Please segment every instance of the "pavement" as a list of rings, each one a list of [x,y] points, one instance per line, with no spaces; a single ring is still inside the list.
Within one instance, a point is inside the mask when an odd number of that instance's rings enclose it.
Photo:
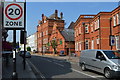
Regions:
[[[26,68],[24,71],[23,66],[22,60],[24,60],[18,55],[16,55],[16,71],[18,75],[18,79],[24,79],[22,80],[31,79],[35,79],[36,77],[31,68],[27,61],[26,62]],[[9,79],[7,80],[12,79],[13,67],[13,61],[12,63],[13,59],[11,58],[9,58],[9,60],[8,65],[5,64],[5,60],[3,58],[2,67],[2,79],[4,80],[5,79]]]
[[[0,65],[0,80],[2,79],[2,65]],[[2,59],[0,55],[0,64],[2,64]]]
[[[23,80],[28,79],[36,79],[37,78],[36,73],[38,75],[35,71],[34,73],[34,68],[30,66],[32,65],[30,64],[29,60],[26,59],[26,68],[24,71],[23,66],[23,62],[22,64],[23,59],[18,55],[16,55],[16,71],[18,75],[18,79],[25,79]],[[10,58],[9,59],[8,65],[5,64],[5,61],[2,57],[2,80],[7,79],[12,79],[13,67],[13,60],[14,59]],[[42,55],[38,54],[31,54],[34,55],[45,57],[48,57],[57,59],[64,60],[71,62],[75,62],[78,63],[79,61],[79,57],[73,57],[65,56],[61,56],[49,54]]]

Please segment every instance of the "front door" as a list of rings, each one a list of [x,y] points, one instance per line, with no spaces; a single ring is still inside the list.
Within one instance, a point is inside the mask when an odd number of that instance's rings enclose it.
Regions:
[[[69,49],[68,47],[66,51],[67,55],[69,55]]]

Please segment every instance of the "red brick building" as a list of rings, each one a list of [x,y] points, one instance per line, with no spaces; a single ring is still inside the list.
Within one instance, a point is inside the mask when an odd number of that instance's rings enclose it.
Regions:
[[[115,50],[120,50],[120,24],[119,26],[120,22],[120,17],[118,16],[120,16],[119,12],[120,7],[119,7],[115,9],[111,12],[100,12],[96,15],[81,15],[77,20],[75,23],[74,29],[75,31],[75,51],[79,56],[81,51],[81,50],[90,49],[97,49],[112,50],[110,49]],[[116,36],[114,37],[113,37],[113,41],[114,45],[111,45],[111,41],[112,43],[110,36]]]
[[[64,29],[64,20],[62,20],[63,16],[63,13],[60,13],[60,17],[58,17],[58,12],[56,9],[54,14],[53,14],[49,17],[44,16],[44,14],[42,14],[42,19],[43,20],[39,21],[39,25],[37,27],[37,44],[38,52],[40,53],[44,53],[42,54],[47,53],[53,53],[53,49],[51,45],[52,44],[50,44],[53,39],[56,40],[57,44],[58,45],[56,49],[57,49],[57,52],[59,55],[60,51],[64,51],[64,54],[68,54],[68,48],[69,48],[71,52],[74,52],[74,30],[72,29]],[[70,32],[71,34],[72,32],[73,36],[70,35],[72,38],[73,39],[69,39],[68,37]],[[69,43],[71,46],[68,47]],[[70,28],[72,28],[71,25]],[[67,32],[68,30],[68,34]]]
[[[56,49],[58,55],[59,54],[60,54],[61,51],[63,51],[65,55],[68,55],[75,52],[74,39],[74,30],[69,28],[74,27],[72,26],[73,22],[69,27],[68,29],[62,29],[64,28],[60,29],[60,27],[55,24],[53,28],[53,29],[49,42],[53,41],[51,40],[56,40],[57,44],[58,45]],[[51,45],[50,47],[50,52],[53,52],[54,51]]]
[[[114,50],[120,50],[120,6],[118,7],[111,12],[112,17],[111,18],[111,27],[110,25],[111,29],[111,35],[114,36],[115,40],[115,45],[111,47],[113,51]]]
[[[74,34],[75,38],[75,52],[79,55],[77,56],[81,55],[79,54],[81,50],[89,49],[90,48],[89,45],[86,45],[89,44],[90,38],[90,33],[89,35],[90,31],[90,25],[89,27],[90,22],[89,24],[90,20],[92,20],[95,15],[80,15],[76,22],[75,23],[74,27],[75,35]],[[86,42],[87,44],[84,43]]]
[[[61,11],[60,16],[59,18],[58,16],[58,12],[56,9],[54,14],[53,14],[49,17],[44,16],[44,14],[42,14],[42,19],[43,20],[39,21],[39,25],[37,27],[37,44],[38,52],[43,53],[44,51],[44,53],[49,51],[49,47],[46,47],[46,45],[49,41],[49,39],[51,35],[53,28],[55,22],[58,26],[65,28],[64,27],[64,20],[61,19],[63,18],[63,14]]]

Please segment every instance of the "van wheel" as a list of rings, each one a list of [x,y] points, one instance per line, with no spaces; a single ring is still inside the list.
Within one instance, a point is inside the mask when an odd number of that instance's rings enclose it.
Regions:
[[[84,72],[86,69],[85,64],[81,64],[81,68]]]
[[[108,79],[112,78],[110,71],[109,67],[108,69],[107,67],[104,72],[104,76]]]

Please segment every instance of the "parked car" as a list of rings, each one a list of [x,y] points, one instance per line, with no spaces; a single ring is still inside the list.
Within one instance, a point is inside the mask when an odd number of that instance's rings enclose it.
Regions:
[[[59,56],[65,56],[64,52],[65,51],[61,50]]]
[[[31,56],[30,52],[26,51],[25,56],[25,58],[31,58]],[[24,51],[20,51],[19,54],[21,57],[24,57]]]
[[[80,58],[79,63],[81,67],[81,68],[83,71],[87,69],[93,70],[98,72],[103,73],[106,78],[113,78],[120,77],[120,58],[119,54],[120,55],[117,51],[107,50],[84,50],[80,52],[82,53],[81,54]]]
[[[78,55],[75,53],[71,53],[71,56],[76,57]]]

